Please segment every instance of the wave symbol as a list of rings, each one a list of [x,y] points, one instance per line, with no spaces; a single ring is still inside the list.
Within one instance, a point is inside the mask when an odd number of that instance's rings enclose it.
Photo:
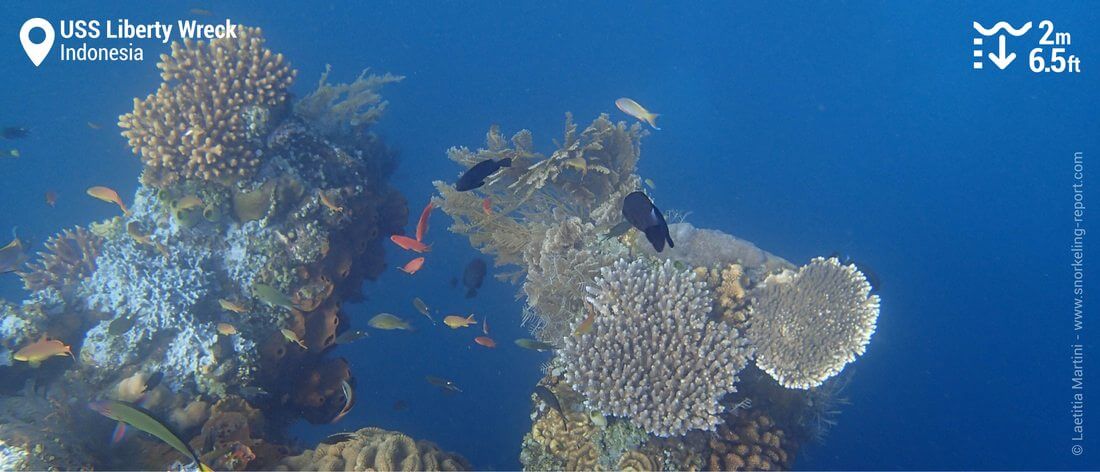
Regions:
[[[1032,22],[1028,22],[1018,29],[1014,28],[1008,23],[1004,21],[997,22],[991,29],[984,28],[983,26],[976,21],[974,21],[973,26],[978,32],[984,36],[991,36],[998,33],[1002,29],[1006,31],[1013,36],[1017,37],[1027,33],[1032,27]]]

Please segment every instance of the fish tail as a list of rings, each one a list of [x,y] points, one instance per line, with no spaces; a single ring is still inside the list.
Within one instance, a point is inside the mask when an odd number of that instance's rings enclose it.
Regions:
[[[661,115],[654,113],[650,113],[646,115],[645,119],[648,124],[656,130],[661,130],[661,128],[656,125],[656,119]]]
[[[474,321],[474,315],[472,314],[465,319],[469,322],[473,324],[475,324],[477,323],[475,319]]]

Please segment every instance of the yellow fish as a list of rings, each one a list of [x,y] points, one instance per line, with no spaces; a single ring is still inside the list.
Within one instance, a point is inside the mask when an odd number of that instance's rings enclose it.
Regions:
[[[368,325],[376,329],[389,330],[411,330],[409,323],[394,315],[387,313],[380,313],[371,318],[368,322]]]
[[[444,323],[448,326],[453,329],[463,328],[477,323],[474,319],[474,315],[472,314],[464,318],[460,316],[456,315],[450,315],[444,318]]]
[[[588,316],[578,325],[574,332],[574,336],[579,336],[584,334],[590,331],[593,325],[595,318],[596,314],[596,310],[590,307]]]
[[[656,126],[655,121],[659,114],[652,113],[647,110],[641,105],[629,98],[624,97],[615,101],[616,106],[625,113],[639,120],[647,123],[656,130],[660,130],[660,128]]]
[[[110,188],[102,186],[94,186],[87,189],[86,194],[100,200],[118,205],[123,212],[125,216],[129,217],[131,213],[121,199],[116,191]]]
[[[222,322],[217,324],[216,328],[219,334],[229,336],[238,334],[237,330],[232,324]]]
[[[70,347],[57,340],[48,340],[43,336],[41,339],[22,348],[13,355],[13,359],[17,361],[28,362],[30,366],[37,367],[43,361],[51,357],[67,355],[74,358]]]
[[[127,223],[126,229],[128,234],[137,242],[144,245],[153,245],[153,242],[149,234],[145,232],[137,221],[131,221]]]
[[[304,350],[309,350],[305,344],[298,336],[295,332],[289,329],[283,328],[281,331],[285,339],[298,345]]]
[[[237,313],[245,313],[249,310],[247,307],[240,303],[225,299],[219,299],[218,302],[221,308],[230,311]]]
[[[25,262],[27,258],[24,251],[24,247],[22,241],[16,236],[14,239],[2,248],[0,248],[0,274],[15,271]]]

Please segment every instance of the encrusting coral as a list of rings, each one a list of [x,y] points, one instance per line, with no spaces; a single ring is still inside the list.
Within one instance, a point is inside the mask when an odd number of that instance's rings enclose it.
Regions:
[[[858,355],[862,354],[874,331],[879,311],[879,297],[870,293],[871,287],[866,278],[854,264],[842,265],[836,257],[827,259],[819,257],[794,272],[787,271],[770,277],[752,293],[752,313],[747,335],[757,349],[756,364],[785,387],[806,389],[817,386],[840,371]]]
[[[259,165],[261,159],[255,142],[260,136],[270,113],[287,100],[287,90],[297,74],[281,54],[274,54],[266,48],[259,28],[237,27],[236,36],[212,40],[208,42],[187,40],[183,43],[173,42],[171,54],[162,54],[159,66],[164,81],[155,93],[142,100],[134,99],[134,110],[119,117],[119,124],[133,151],[141,156],[145,166],[143,181],[156,186],[170,185],[182,179],[197,179],[208,181],[232,182],[252,174]]]
[[[27,264],[27,271],[18,272],[27,291],[37,291],[49,287],[60,289],[73,286],[92,274],[96,267],[96,262],[104,239],[79,226],[72,229],[66,229],[47,240],[45,244],[46,250],[38,253],[37,259]]]
[[[622,259],[610,267],[604,268],[593,286],[587,287],[589,303],[594,311],[591,331],[567,338],[560,354],[566,366],[566,380],[585,396],[588,404],[608,415],[627,417],[633,423],[658,436],[675,436],[694,429],[711,430],[719,423],[723,408],[719,402],[724,395],[735,390],[736,375],[747,363],[752,351],[734,329],[720,321],[708,321],[712,300],[704,282],[696,280],[694,272],[677,269],[669,260],[654,268],[643,260],[629,263]]]
[[[390,471],[447,471],[470,470],[471,466],[462,456],[445,452],[429,441],[415,440],[406,435],[377,428],[363,428],[353,433],[351,437],[333,444],[321,444],[314,450],[307,450],[301,455],[286,457],[273,470],[363,471],[367,470]]]

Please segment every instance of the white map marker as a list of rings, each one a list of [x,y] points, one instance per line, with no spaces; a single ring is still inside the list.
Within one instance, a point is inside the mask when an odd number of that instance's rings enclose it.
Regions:
[[[20,41],[26,53],[35,66],[38,67],[47,56],[52,47],[55,37],[55,33],[51,24],[46,20],[42,18],[33,18],[26,21],[22,26],[20,32]],[[45,34],[44,40],[40,43],[34,43],[30,38],[30,32],[36,28],[42,29]]]

